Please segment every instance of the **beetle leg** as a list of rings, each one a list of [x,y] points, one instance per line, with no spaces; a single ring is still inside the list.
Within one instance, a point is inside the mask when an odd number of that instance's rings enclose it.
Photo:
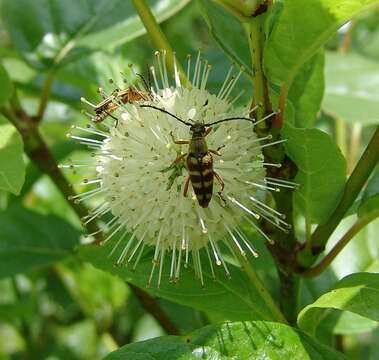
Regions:
[[[213,150],[209,149],[208,151],[218,156],[219,156],[223,155],[217,150]]]
[[[183,159],[187,154],[188,156],[188,153],[183,153],[185,154],[182,154],[176,158],[176,161],[175,159],[174,164],[178,163],[179,161]]]
[[[221,190],[220,192],[219,190],[218,195],[220,198],[224,203],[226,206],[226,200],[222,194]]]
[[[185,184],[183,196],[184,195],[185,198],[187,195],[188,190],[190,179],[190,175],[187,179],[186,183]]]
[[[172,139],[175,144],[189,144],[189,141],[176,141],[172,132],[171,130],[170,134]]]
[[[221,192],[223,191],[224,187],[224,183],[220,176],[214,171],[213,172],[213,173],[216,178],[220,184],[222,188],[221,187]]]
[[[209,127],[205,132],[203,135],[203,137],[205,137],[211,132],[212,128],[213,127]]]
[[[103,111],[109,116],[115,120],[115,127],[117,127],[118,123],[118,118],[117,118],[107,111],[105,110]]]

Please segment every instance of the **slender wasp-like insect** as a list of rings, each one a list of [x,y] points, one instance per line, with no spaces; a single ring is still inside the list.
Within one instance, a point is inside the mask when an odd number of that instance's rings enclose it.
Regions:
[[[117,123],[118,119],[112,115],[113,112],[124,104],[131,103],[138,101],[143,100],[147,101],[152,99],[151,88],[146,81],[144,77],[140,74],[135,74],[142,79],[144,86],[146,91],[137,90],[137,89],[131,86],[123,90],[117,89],[114,90],[111,95],[107,97],[97,105],[91,103],[84,98],[81,98],[81,101],[88,104],[92,106],[95,113],[95,116],[91,118],[92,122],[99,123],[106,119],[109,116],[113,118]],[[103,88],[99,88],[99,93],[103,92]],[[150,72],[149,74],[149,85],[150,83]],[[113,79],[109,81],[113,84]]]
[[[223,146],[219,147],[216,151],[208,148],[205,138],[212,130],[212,126],[223,122],[237,120],[246,120],[255,123],[252,119],[240,117],[233,117],[206,124],[205,123],[193,121],[193,123],[187,122],[164,109],[151,105],[139,105],[142,107],[155,109],[169,115],[182,123],[190,127],[192,134],[192,138],[188,141],[177,141],[171,130],[170,135],[175,144],[189,144],[188,152],[177,157],[173,164],[177,163],[181,160],[186,157],[186,163],[189,176],[184,187],[184,196],[187,196],[190,181],[199,204],[202,208],[207,208],[212,197],[213,189],[213,181],[215,177],[221,186],[221,191],[217,193],[223,200],[222,193],[224,187],[224,183],[220,176],[214,171],[212,154],[219,156],[223,155],[219,151]]]

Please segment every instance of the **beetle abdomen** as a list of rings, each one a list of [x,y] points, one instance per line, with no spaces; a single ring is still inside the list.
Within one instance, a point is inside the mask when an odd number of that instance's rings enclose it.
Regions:
[[[192,186],[197,198],[199,205],[204,208],[208,207],[208,205],[211,199],[213,190],[213,159],[209,151],[203,154],[195,155],[190,153],[187,158],[187,165]]]

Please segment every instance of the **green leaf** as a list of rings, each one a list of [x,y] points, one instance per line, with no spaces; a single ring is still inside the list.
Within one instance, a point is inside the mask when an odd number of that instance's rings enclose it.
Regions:
[[[31,317],[36,310],[33,303],[28,299],[19,302],[11,303],[4,303],[0,304],[0,320],[10,322],[17,320],[21,318]]]
[[[376,170],[374,174],[370,180],[362,196],[361,202],[358,209],[358,216],[361,217],[379,208],[379,170]]]
[[[14,45],[22,54],[25,60],[34,67],[45,70],[62,63],[71,61],[91,51],[99,49],[112,49],[145,33],[145,30],[130,1],[116,0],[83,1],[69,0],[62,1],[58,0],[5,0],[3,17]],[[162,21],[169,17],[184,6],[189,0],[152,0],[147,1],[158,21]]]
[[[367,273],[357,273],[349,276],[336,283],[332,289],[323,295],[313,303],[307,306],[299,313],[298,320],[299,327],[308,333],[314,335],[318,325],[323,316],[331,309],[335,309],[352,312],[361,316],[366,317],[375,321],[379,321],[379,274]]]
[[[208,26],[213,37],[223,51],[235,62],[241,67],[241,66],[245,67],[247,74],[252,77],[251,64],[251,59],[248,41],[246,37],[246,33],[240,21],[237,20],[230,12],[213,1],[209,0],[197,0],[201,12]]]
[[[53,263],[73,254],[73,248],[78,242],[80,233],[74,229],[71,225],[59,218],[51,215],[45,216],[16,206],[10,208],[6,211],[0,213],[0,277],[7,277],[29,269]]]
[[[108,355],[104,360],[141,360],[152,359],[159,360],[168,359],[173,360],[178,359],[182,360],[189,359],[251,359],[277,359],[286,360],[297,359],[308,360],[315,359],[332,360],[345,359],[344,355],[331,348],[316,342],[299,330],[283,324],[259,321],[243,322],[227,323],[220,325],[208,326],[198,330],[189,335],[181,337],[175,336],[165,336],[124,346]]]
[[[283,135],[289,139],[285,145],[286,151],[289,156],[296,164],[299,170],[297,175],[294,181],[302,185],[295,191],[293,196],[294,204],[302,215],[312,223],[321,223],[325,221],[334,210],[341,198],[345,182],[346,172],[346,162],[340,150],[329,135],[317,129],[298,129],[286,124],[283,128]]]
[[[118,254],[114,254],[113,258],[109,260],[108,255],[111,251],[115,243],[112,238],[106,246],[98,247],[91,245],[79,246],[79,254],[82,259],[89,262],[96,267],[120,277],[124,280],[144,289],[154,295],[213,314],[217,315],[219,319],[238,320],[273,319],[272,315],[256,288],[252,286],[245,273],[235,266],[228,264],[232,279],[227,279],[221,267],[214,266],[217,280],[213,281],[206,256],[202,260],[205,289],[202,289],[200,283],[196,280],[191,265],[180,270],[180,280],[177,284],[169,282],[170,260],[166,259],[163,269],[160,288],[154,286],[157,282],[157,273],[153,278],[151,287],[146,289],[152,267],[152,255],[150,251],[142,257],[134,273],[126,266],[114,267]]]
[[[44,81],[44,74],[32,68],[20,58],[4,58],[3,63],[18,90],[21,90],[28,95],[39,99],[42,89]],[[62,77],[62,82],[60,79],[56,79],[53,84],[51,90],[50,99],[66,103],[72,106],[79,108],[78,100],[83,94],[76,87],[72,86],[68,83],[67,78]]]
[[[377,76],[379,69],[379,63],[354,53],[343,54],[334,52],[326,52],[325,78],[326,82],[325,94],[323,102],[323,108],[350,123],[358,122],[364,125],[376,124],[379,123],[379,80]]]
[[[335,272],[337,280],[356,272],[379,272],[379,243],[377,240],[377,235],[379,231],[379,219],[377,219],[367,225],[357,233],[354,237],[344,248],[331,264],[331,268]],[[326,247],[326,253],[331,250],[340,239],[351,227],[357,220],[357,216],[352,216],[343,220],[339,225],[329,240]]]
[[[318,277],[314,279],[305,279],[304,284],[302,298],[304,306],[314,302],[319,297],[327,291],[339,280],[353,273],[362,272],[379,272],[379,243],[376,239],[379,231],[379,219],[362,228],[344,248],[332,263],[328,269]],[[372,330],[375,325],[374,321],[354,313],[340,310],[334,310],[323,316],[316,330],[316,335],[318,339],[327,339],[335,335],[358,334]],[[343,219],[328,241],[325,252],[326,253],[330,252],[337,242],[349,229],[357,220],[357,216],[353,215]]]
[[[325,338],[325,335],[337,335],[360,334],[369,332],[373,330],[377,324],[376,322],[372,320],[354,313],[347,311],[343,311],[334,309],[324,315],[316,331],[316,335],[317,339]]]
[[[370,351],[370,355],[368,359],[370,360],[374,360],[379,358],[379,327],[377,327],[373,330],[371,338]]]
[[[318,112],[320,108],[324,90],[324,53],[321,49],[301,67],[294,80],[289,91],[288,96],[295,108],[295,126],[302,128],[312,127],[315,121]],[[287,115],[285,120],[288,121]]]
[[[22,157],[23,153],[23,143],[22,138],[15,127],[6,119],[0,114],[0,189],[11,192],[16,195],[19,194],[25,179],[25,164]]]
[[[11,95],[13,91],[13,85],[11,81],[7,72],[1,64],[0,65],[0,85],[1,83],[0,92],[0,106],[4,105],[7,102]]]
[[[269,80],[280,86],[284,85],[289,88],[296,74],[302,65],[316,53],[316,52],[341,25],[361,12],[376,4],[379,4],[379,0],[308,0],[306,3],[306,12],[303,5],[296,0],[286,0],[269,37],[264,49],[264,63],[265,73]]]

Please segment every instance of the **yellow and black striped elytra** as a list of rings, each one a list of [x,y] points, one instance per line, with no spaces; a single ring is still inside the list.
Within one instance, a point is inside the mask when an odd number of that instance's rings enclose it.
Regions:
[[[189,179],[188,177],[187,183],[190,181],[198,201],[199,205],[204,208],[207,207],[211,199],[213,191],[214,170],[213,169],[213,159],[210,153],[209,152],[197,156],[193,154],[188,154],[186,161],[189,174]],[[188,184],[184,189],[188,191]],[[186,191],[185,191],[184,196],[186,196]],[[221,184],[223,188],[223,183],[221,183]]]
[[[174,162],[174,165],[187,156],[186,163],[189,176],[185,184],[184,191],[184,196],[188,195],[187,194],[190,181],[199,204],[202,208],[207,208],[212,197],[214,176],[221,185],[221,190],[218,194],[222,197],[221,193],[224,188],[224,183],[218,174],[214,171],[212,154],[219,156],[221,156],[220,149],[214,150],[208,149],[208,148],[205,138],[212,130],[211,126],[223,122],[235,120],[246,120],[253,122],[251,119],[239,117],[223,119],[212,123],[206,124],[199,122],[187,122],[172,114],[164,109],[150,105],[141,105],[141,107],[151,108],[162,112],[173,117],[177,120],[190,127],[192,138],[188,141],[177,141],[171,131],[170,134],[175,144],[189,144],[188,152],[179,156]]]
[[[187,156],[186,161],[187,168],[189,175],[184,188],[184,196],[187,196],[189,181],[191,183],[197,199],[200,206],[204,208],[208,207],[210,201],[213,193],[213,181],[215,175],[223,190],[224,184],[220,177],[215,172],[213,169],[213,159],[211,153],[220,156],[222,155],[216,150],[208,150],[205,138],[210,132],[212,128],[206,129],[200,124],[194,124],[191,128],[193,135],[190,141],[176,141],[172,133],[171,136],[175,144],[189,144],[189,152],[181,155],[173,162],[176,163],[186,156]]]

